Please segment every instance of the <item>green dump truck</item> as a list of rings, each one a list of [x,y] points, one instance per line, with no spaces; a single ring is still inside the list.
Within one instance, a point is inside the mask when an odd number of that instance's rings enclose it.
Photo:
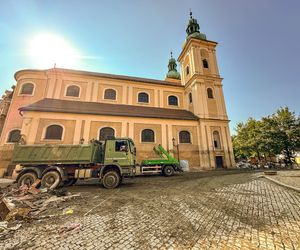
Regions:
[[[138,175],[161,174],[168,176],[174,175],[174,171],[180,171],[179,162],[171,156],[160,146],[154,150],[160,157],[159,159],[147,160],[142,161],[140,165],[136,164],[136,149],[133,140],[129,138],[110,138],[102,142],[93,139],[88,145],[78,144],[80,145],[65,145],[61,144],[49,145],[16,145],[12,157],[12,164],[16,164],[19,171],[17,177],[18,186],[25,185],[31,186],[37,179],[41,179],[41,186],[49,188],[55,188],[62,185],[66,186],[74,184],[79,179],[98,178],[105,188],[116,188],[121,182],[124,177],[132,177]]]

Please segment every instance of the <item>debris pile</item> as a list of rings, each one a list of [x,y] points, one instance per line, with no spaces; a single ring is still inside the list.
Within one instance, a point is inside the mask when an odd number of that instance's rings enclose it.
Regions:
[[[14,232],[22,226],[22,222],[29,222],[33,220],[39,220],[56,216],[73,214],[73,209],[67,207],[66,201],[81,197],[81,194],[72,194],[64,189],[59,189],[55,190],[44,188],[37,189],[41,182],[37,181],[30,186],[24,185],[18,188],[10,186],[5,188],[0,189],[0,240],[3,235]],[[52,208],[56,209],[55,215],[48,213],[53,210]],[[57,208],[58,208],[64,211],[57,214]]]

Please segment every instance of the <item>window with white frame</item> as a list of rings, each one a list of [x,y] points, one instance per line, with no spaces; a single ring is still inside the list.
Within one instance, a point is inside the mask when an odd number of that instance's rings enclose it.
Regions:
[[[141,142],[154,142],[155,140],[155,135],[153,130],[149,129],[144,129],[143,131],[142,129],[141,136]]]
[[[62,140],[63,131],[63,127],[59,125],[51,125],[47,127],[45,133],[45,138],[43,139],[50,140]]]
[[[180,131],[179,134],[179,143],[191,143],[191,135],[189,131]]]
[[[178,106],[178,98],[176,96],[172,95],[168,97],[168,105],[174,106]]]
[[[111,100],[116,100],[116,90],[112,89],[106,89],[104,93],[104,99]]]
[[[104,141],[105,140],[109,137],[114,137],[115,135],[115,130],[113,128],[109,127],[105,127],[100,129],[99,138],[100,141]]]
[[[138,102],[143,103],[149,103],[149,95],[147,93],[143,92],[142,92],[138,94]]]
[[[73,97],[79,97],[80,93],[80,87],[75,85],[71,85],[67,87],[66,96]]]
[[[21,130],[19,129],[15,129],[11,131],[10,130],[7,140],[8,143],[14,143],[19,142],[19,141],[21,137]]]
[[[34,88],[34,84],[30,83],[24,83],[21,87],[20,94],[23,95],[32,95],[33,93]]]

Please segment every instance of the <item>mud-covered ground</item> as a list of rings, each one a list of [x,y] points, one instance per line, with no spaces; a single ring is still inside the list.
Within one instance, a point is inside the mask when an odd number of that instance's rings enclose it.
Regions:
[[[257,249],[261,248],[270,249],[280,248],[291,249],[300,249],[300,194],[258,177],[257,173],[252,172],[226,171],[209,171],[180,174],[173,177],[142,177],[131,179],[125,179],[123,183],[118,189],[108,190],[103,188],[94,181],[82,182],[66,189],[72,193],[80,193],[82,198],[78,198],[49,207],[43,214],[51,217],[26,223],[18,230],[8,238],[0,239],[0,249],[151,249]],[[71,225],[77,228],[68,232],[62,228],[67,228]],[[65,214],[65,210],[73,210],[72,214]]]

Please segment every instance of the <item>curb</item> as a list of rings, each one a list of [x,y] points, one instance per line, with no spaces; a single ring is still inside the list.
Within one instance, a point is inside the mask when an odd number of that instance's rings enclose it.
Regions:
[[[278,185],[282,186],[286,188],[291,189],[295,191],[300,192],[300,188],[297,188],[283,183],[279,181],[273,179],[267,176],[262,175],[262,176],[259,177],[264,178],[265,178],[277,184]]]

